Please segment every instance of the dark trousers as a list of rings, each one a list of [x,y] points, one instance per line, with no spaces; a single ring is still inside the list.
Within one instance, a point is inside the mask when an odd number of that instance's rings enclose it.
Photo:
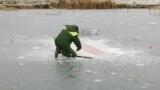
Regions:
[[[66,56],[67,57],[76,57],[77,55],[75,51],[68,45],[61,45],[55,42],[57,48],[58,48],[62,51],[62,55]]]

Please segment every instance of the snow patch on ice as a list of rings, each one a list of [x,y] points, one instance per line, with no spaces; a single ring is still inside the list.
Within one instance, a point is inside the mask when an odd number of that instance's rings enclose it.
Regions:
[[[100,79],[95,79],[94,82],[102,82],[102,80]]]
[[[85,70],[85,72],[89,73],[93,72],[90,70]]]
[[[95,74],[98,72],[94,71],[92,72]]]
[[[32,60],[49,60],[45,58],[47,58],[52,55],[53,56],[54,55],[52,51],[51,52],[52,48],[53,46],[54,48],[53,41],[49,39],[35,39],[29,40],[31,39],[27,40],[27,42],[31,43],[31,45],[38,45],[36,46],[31,47],[33,46],[30,47],[31,50],[27,50],[26,53],[20,55],[15,58],[18,60],[26,60],[27,57],[27,61]],[[22,38],[26,38],[26,36],[21,35],[23,36],[18,36],[16,37]],[[3,48],[5,49],[0,49],[3,51],[7,51],[7,48]],[[9,42],[9,39],[7,43],[9,43],[10,42],[11,44],[11,39]],[[32,58],[37,58],[35,59],[30,59]]]
[[[111,75],[116,75],[118,73],[115,72],[111,72]]]
[[[104,58],[109,57],[113,57],[124,56],[128,56],[132,57],[133,56],[137,53],[140,52],[133,49],[127,50],[129,49],[120,48],[116,47],[112,47],[108,45],[107,46],[106,40],[102,40],[101,38],[101,40],[97,40],[85,38],[84,38],[80,41],[82,41],[82,45],[83,49],[77,53],[80,55],[84,55],[91,56],[96,58],[96,57],[100,58],[101,56],[102,58],[106,57]]]
[[[20,36],[15,36],[18,38],[26,38],[28,36],[22,35]]]
[[[115,64],[115,66],[120,66],[120,64]]]
[[[25,59],[27,57],[23,56],[19,56],[15,59]]]
[[[7,48],[3,48],[3,49],[0,50],[4,52],[7,51]]]
[[[146,64],[142,64],[141,65],[140,63],[135,65],[139,66],[144,66]]]
[[[33,47],[31,48],[37,50],[41,48],[37,46],[38,47]]]
[[[148,24],[152,25],[156,25],[158,23],[154,22],[149,22]]]
[[[51,56],[50,52],[46,51],[48,50],[40,49],[42,50],[38,50],[34,51],[34,50],[31,52],[27,54],[27,56],[41,58],[47,58],[50,54]]]
[[[31,50],[27,51],[29,52],[26,52],[24,56],[26,56],[28,58],[27,61],[32,60],[36,61],[49,60],[50,58],[50,56],[54,56],[53,48],[55,48],[54,43],[54,41],[50,39],[33,39],[35,40],[31,40],[30,42],[38,44],[38,46],[31,47]],[[37,58],[35,59],[29,59],[31,58]]]
[[[19,66],[23,66],[23,63],[19,63]]]
[[[131,78],[127,79],[130,81],[133,81],[133,79]]]
[[[144,83],[142,87],[144,89],[148,87],[149,86],[151,85],[148,83]]]

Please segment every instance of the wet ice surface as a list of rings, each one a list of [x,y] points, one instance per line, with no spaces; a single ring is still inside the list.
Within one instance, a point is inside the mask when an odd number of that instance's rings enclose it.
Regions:
[[[0,89],[3,90],[160,90],[160,80],[159,78],[160,74],[159,66],[160,62],[160,50],[159,32],[160,26],[160,11],[138,10],[21,10],[19,11],[0,11]],[[54,58],[54,52],[55,48],[54,43],[54,37],[59,33],[61,29],[65,24],[77,24],[80,28],[80,37],[83,45],[83,49],[77,53],[81,55],[86,55],[94,57],[94,59],[83,59],[79,58],[75,59],[70,59],[62,57],[56,60]]]

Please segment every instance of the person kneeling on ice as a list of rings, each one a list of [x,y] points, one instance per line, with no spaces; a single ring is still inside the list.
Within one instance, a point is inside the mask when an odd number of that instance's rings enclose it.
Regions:
[[[79,26],[73,25],[65,25],[65,27],[59,34],[56,38],[55,41],[56,49],[55,54],[55,58],[59,57],[58,56],[58,54],[63,53],[61,54],[67,57],[76,57],[77,55],[75,51],[70,47],[70,46],[73,41],[77,48],[77,52],[78,51],[82,48],[81,43],[78,37],[79,32],[78,27]]]

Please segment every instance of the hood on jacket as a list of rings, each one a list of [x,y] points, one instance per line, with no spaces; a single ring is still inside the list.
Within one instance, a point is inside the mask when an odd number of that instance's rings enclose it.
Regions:
[[[79,33],[78,26],[74,25],[65,25],[66,30],[70,32],[75,32]]]

